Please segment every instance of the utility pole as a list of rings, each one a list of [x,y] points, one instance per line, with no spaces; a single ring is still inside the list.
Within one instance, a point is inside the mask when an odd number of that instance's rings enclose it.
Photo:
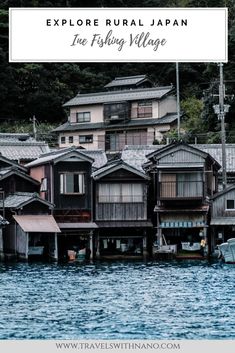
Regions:
[[[33,122],[33,134],[36,141],[37,138],[37,132],[36,123],[36,119],[35,114],[32,119],[29,120]]]
[[[219,105],[215,105],[213,106],[214,110],[218,117],[218,118],[221,122],[221,136],[222,156],[222,179],[223,189],[225,189],[227,185],[227,178],[226,157],[226,141],[225,120],[225,116],[228,111],[230,106],[229,105],[225,105],[224,102],[225,88],[223,78],[223,63],[219,63],[218,65],[220,69],[220,74],[219,95]]]
[[[180,140],[180,102],[179,85],[179,64],[180,63],[176,62],[176,82],[177,98],[177,130],[178,140]]]

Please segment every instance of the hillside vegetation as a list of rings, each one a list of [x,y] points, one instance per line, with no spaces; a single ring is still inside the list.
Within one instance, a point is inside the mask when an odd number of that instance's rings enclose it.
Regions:
[[[229,113],[226,117],[227,142],[235,142],[235,123],[233,118],[235,109],[235,103],[233,99],[235,84],[235,0],[144,0],[130,1],[126,0],[68,1],[43,1],[23,0],[19,1],[7,0],[1,2],[0,15],[0,132],[21,129],[31,129],[31,124],[28,125],[30,119],[34,115],[40,124],[45,124],[49,127],[58,125],[67,119],[67,112],[62,106],[64,102],[71,98],[79,92],[86,93],[102,90],[103,86],[115,77],[142,74],[147,74],[158,86],[171,84],[175,85],[175,64],[169,63],[128,63],[114,64],[104,63],[98,64],[82,63],[32,63],[8,64],[8,7],[15,7],[133,7],[229,7],[229,63],[224,66],[224,75],[226,87],[226,96],[225,103],[231,105]],[[186,132],[185,139],[192,140],[197,136],[199,142],[220,142],[220,126],[216,116],[213,111],[213,104],[218,104],[218,87],[219,69],[215,63],[202,63],[196,64],[182,63],[180,67],[180,84],[181,106],[185,113],[183,127]]]

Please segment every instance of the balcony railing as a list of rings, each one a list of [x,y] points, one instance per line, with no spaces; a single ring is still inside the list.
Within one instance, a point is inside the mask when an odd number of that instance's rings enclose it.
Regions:
[[[202,181],[189,181],[185,182],[181,181],[174,182],[170,181],[171,182],[160,182],[160,199],[185,199],[183,198],[192,199],[203,198],[203,191],[204,187]]]

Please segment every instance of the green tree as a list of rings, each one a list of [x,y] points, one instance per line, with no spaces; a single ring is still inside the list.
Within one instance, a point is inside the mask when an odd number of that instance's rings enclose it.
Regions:
[[[181,102],[181,107],[184,113],[185,118],[182,127],[188,131],[188,133],[193,134],[200,133],[198,132],[203,132],[205,128],[205,124],[202,120],[201,116],[203,109],[203,101],[198,99],[194,96],[188,98]]]

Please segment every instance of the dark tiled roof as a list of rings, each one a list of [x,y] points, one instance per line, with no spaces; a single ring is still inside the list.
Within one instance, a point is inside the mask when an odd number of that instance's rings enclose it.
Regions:
[[[1,161],[8,165],[8,167],[6,168],[4,168],[4,170],[8,168],[16,169],[26,172],[27,170],[28,169],[23,166],[19,164],[13,160],[10,159],[0,154],[0,161]]]
[[[82,150],[82,154],[83,153],[88,156],[92,158],[93,158],[94,162],[93,161],[92,167],[96,169],[101,167],[107,163],[107,158],[105,152],[101,150]]]
[[[212,199],[215,199],[229,192],[230,191],[235,189],[235,184],[233,184],[229,186],[219,192],[214,195],[213,195]]]
[[[0,169],[0,180],[4,179],[12,175],[18,175],[18,176],[27,180],[32,183],[37,185],[40,184],[39,182],[31,177],[20,169],[18,169],[15,167],[9,167],[11,168],[6,168]]]
[[[27,161],[33,160],[37,158],[43,153],[49,152],[49,147],[47,143],[34,140],[35,139],[29,139],[25,141],[21,141],[9,138],[10,139],[1,139],[1,135],[0,138],[0,153],[5,157],[11,160],[19,161],[20,160],[29,160]]]
[[[52,207],[54,205],[49,202],[40,198],[38,194],[37,193],[21,192],[17,192],[15,193],[10,195],[5,198],[4,203],[4,207],[7,208],[11,208],[16,209],[27,203],[31,201],[37,200],[41,202],[45,203]]]
[[[222,165],[222,149],[221,144],[197,144],[192,146],[200,149],[205,152],[209,154],[221,165]],[[235,172],[235,144],[226,144],[226,166],[227,172]]]
[[[172,113],[173,114],[168,114],[164,116],[161,118],[151,118],[139,119],[141,118],[135,119],[131,119],[128,121],[124,123],[123,122],[116,124],[112,124],[108,125],[103,123],[104,122],[98,123],[80,123],[72,124],[68,122],[64,124],[53,130],[53,131],[57,132],[68,131],[97,130],[100,129],[111,130],[119,128],[126,128],[152,126],[169,124],[177,120],[177,115]]]
[[[144,80],[148,79],[146,75],[139,75],[135,76],[121,77],[116,77],[115,79],[104,86],[106,88],[116,87],[120,86],[124,86],[137,85],[144,81]]]
[[[165,146],[166,145],[151,145],[145,146],[147,145],[139,146],[126,146],[122,152],[122,153],[121,157],[123,161],[135,168],[143,172],[143,170],[142,165],[148,161],[149,160],[145,157],[149,154]]]
[[[68,122],[67,122],[52,130],[55,132],[72,131],[78,131],[89,130],[93,130],[104,129],[104,124],[103,122],[99,123],[80,123],[72,124]]]
[[[91,161],[93,168],[98,168],[106,164],[107,160],[106,156],[104,152],[105,151],[97,150],[87,150],[74,147],[70,147],[68,148],[62,148],[58,149],[46,154],[41,155],[38,159],[26,165],[28,167],[33,167],[33,166],[45,164],[53,161],[69,153],[74,152],[78,153],[89,159]]]
[[[121,160],[117,160],[117,161],[108,162],[108,163],[99,169],[93,172],[92,177],[95,179],[99,179],[99,176],[103,177],[102,176],[114,171],[120,168],[123,168],[133,173],[138,175],[143,178],[148,179],[145,173],[135,168],[129,164],[126,163]]]
[[[30,140],[32,139],[28,133],[0,133],[0,141],[9,141],[16,142]]]
[[[145,88],[139,89],[127,90],[111,91],[95,93],[85,94],[79,94],[64,104],[64,107],[76,106],[81,105],[99,104],[115,102],[126,101],[130,101],[148,99],[160,99],[164,96],[169,93],[173,90],[172,86],[167,86],[163,87]]]
[[[165,147],[165,145],[151,145],[147,146],[126,146],[122,153],[121,159],[125,162],[140,170],[143,170],[141,166],[149,160],[145,157],[155,151],[161,148]],[[221,144],[192,144],[191,146],[209,154],[213,158],[222,166],[222,149]],[[235,144],[226,144],[226,164],[228,173],[235,173]]]

